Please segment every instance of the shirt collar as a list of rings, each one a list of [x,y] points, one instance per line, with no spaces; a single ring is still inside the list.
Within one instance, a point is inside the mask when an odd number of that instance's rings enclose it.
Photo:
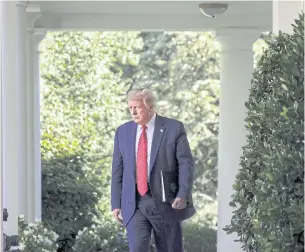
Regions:
[[[154,113],[154,114],[150,121],[146,124],[147,128],[150,128],[154,126],[156,118],[156,113]],[[143,127],[141,125],[138,125],[138,130],[139,130]]]

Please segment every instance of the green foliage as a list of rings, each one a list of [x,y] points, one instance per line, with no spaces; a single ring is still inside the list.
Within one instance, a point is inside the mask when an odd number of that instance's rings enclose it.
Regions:
[[[113,133],[116,127],[125,120],[122,118],[126,115],[125,96],[128,89],[130,80],[121,78],[125,66],[132,66],[138,64],[139,56],[135,53],[143,46],[137,32],[50,32],[41,45],[41,73],[44,82],[41,89],[42,95],[41,113],[42,127],[42,152],[45,159],[62,156],[81,151],[91,158],[92,162],[90,166],[95,170],[107,167],[107,173],[110,173],[113,137]],[[62,153],[57,153],[59,148]]]
[[[217,242],[217,230],[216,225],[209,225],[211,224],[201,220],[202,221],[191,219],[182,223],[184,251],[187,252],[216,252],[217,248],[216,246]],[[154,240],[152,240],[149,252],[157,252],[156,246]]]
[[[19,220],[19,241],[20,239],[19,247],[20,251],[25,252],[56,252],[58,247],[56,243],[58,236],[55,232],[47,229],[41,221],[38,221],[34,223],[27,224],[22,216]]]
[[[185,252],[216,252],[217,250],[216,244],[217,242],[217,231],[216,226],[212,227],[201,222],[188,221],[183,225],[184,239],[184,246]]]
[[[129,251],[127,238],[125,229],[121,226],[111,220],[108,220],[104,218],[97,225],[93,225],[89,228],[85,228],[77,234],[74,250],[76,252],[84,252],[82,251],[91,252],[103,251],[120,252],[127,252]]]
[[[262,56],[264,52],[268,47],[268,45],[274,38],[275,34],[274,34],[270,32],[266,32],[262,33],[259,39],[253,44],[254,58],[254,68],[256,68],[258,63]]]
[[[90,228],[86,228],[78,233],[74,247],[75,252],[81,252],[85,251],[92,252],[102,251],[125,252],[129,251],[127,238],[125,229],[118,225],[112,221],[106,220],[102,220],[100,225],[92,225]],[[184,246],[185,252],[216,252],[216,226],[212,227],[208,225],[197,222],[191,221],[187,221],[183,226],[184,238]],[[154,241],[151,245],[150,252],[156,251]]]
[[[75,239],[77,233],[85,227],[91,226],[94,222],[94,218],[98,216],[99,213],[97,207],[96,207],[102,195],[101,192],[101,188],[102,184],[98,178],[89,172],[84,165],[85,161],[77,155],[69,157],[47,160],[49,161],[44,160],[42,170],[42,216],[44,224],[47,228],[56,232],[59,236],[58,241],[59,247],[59,251],[70,251]]]
[[[246,121],[249,132],[241,161],[241,168],[236,178],[236,182],[234,186],[235,191],[231,205],[236,208],[230,225],[225,229],[229,233],[236,232],[240,238],[245,251],[284,252],[297,252],[304,251],[304,120],[304,13],[294,26],[294,32],[290,35],[281,33],[270,42],[254,73],[249,101],[247,102],[248,114]]]

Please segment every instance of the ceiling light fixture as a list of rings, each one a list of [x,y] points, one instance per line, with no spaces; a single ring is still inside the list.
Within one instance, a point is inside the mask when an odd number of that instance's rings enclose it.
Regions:
[[[200,5],[199,3],[199,8],[202,14],[203,14],[208,17],[214,18],[219,15],[223,14],[227,9],[228,8],[228,4],[218,3],[201,3]]]

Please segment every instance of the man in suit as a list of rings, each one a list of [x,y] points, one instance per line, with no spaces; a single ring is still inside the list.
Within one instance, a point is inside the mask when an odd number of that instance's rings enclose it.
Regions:
[[[133,120],[118,127],[115,134],[113,160],[112,167],[111,200],[113,214],[115,219],[126,227],[130,252],[148,252],[152,230],[154,235],[156,246],[158,252],[183,252],[181,222],[195,214],[194,206],[188,206],[188,202],[192,201],[192,191],[194,167],[193,160],[183,123],[176,120],[160,116],[155,111],[155,99],[151,90],[132,90],[127,97],[129,109]],[[178,191],[176,197],[172,203],[162,202],[161,170],[178,173]]]

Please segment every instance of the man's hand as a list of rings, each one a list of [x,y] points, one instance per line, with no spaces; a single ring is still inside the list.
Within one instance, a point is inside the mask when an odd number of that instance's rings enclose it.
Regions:
[[[117,222],[121,224],[122,224],[123,219],[121,213],[121,209],[115,209],[111,212],[113,212],[113,215]]]
[[[172,204],[172,208],[177,209],[183,209],[185,208],[187,204],[185,199],[179,198],[175,198],[174,202]]]

